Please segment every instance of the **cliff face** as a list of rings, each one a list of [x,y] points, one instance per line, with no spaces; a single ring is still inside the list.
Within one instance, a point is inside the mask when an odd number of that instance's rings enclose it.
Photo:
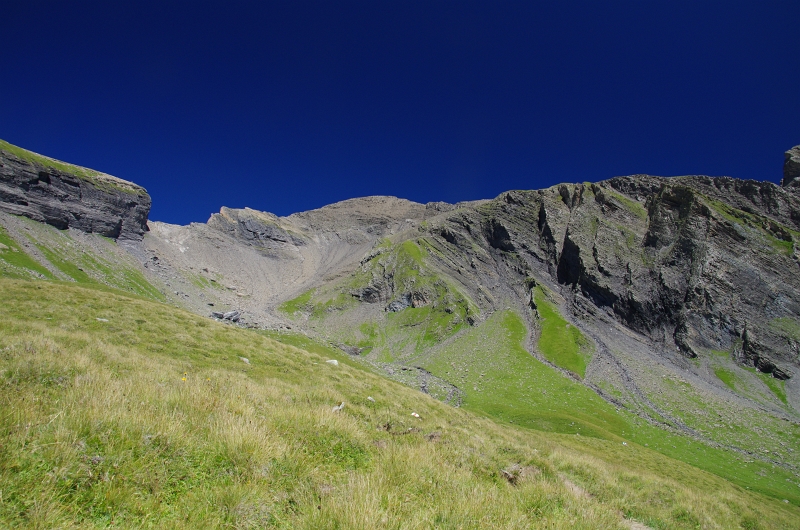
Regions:
[[[141,240],[147,229],[147,218],[152,201],[144,188],[115,177],[48,158],[0,141],[0,210],[16,215],[20,215],[64,229],[70,227],[116,239]]]
[[[663,178],[640,175],[617,178],[595,184],[562,185],[546,190],[507,193],[466,218],[463,214],[445,219],[439,230],[454,242],[470,240],[479,227],[496,262],[518,262],[517,270],[538,276],[543,272],[562,287],[562,292],[572,298],[574,312],[608,313],[629,328],[647,336],[655,343],[692,358],[704,350],[733,351],[740,362],[784,380],[800,366],[800,340],[795,324],[800,312],[799,252],[800,197],[772,183],[695,176]]]

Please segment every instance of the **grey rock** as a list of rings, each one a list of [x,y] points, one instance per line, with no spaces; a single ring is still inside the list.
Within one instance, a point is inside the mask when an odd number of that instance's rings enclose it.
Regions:
[[[283,247],[288,245],[301,246],[305,244],[305,240],[298,234],[292,232],[281,226],[281,219],[274,215],[266,212],[262,212],[248,208],[242,209],[234,209],[223,207],[220,212],[211,216],[207,224],[211,227],[231,235],[254,246],[270,249]]]
[[[800,177],[800,146],[796,146],[785,152],[785,159],[783,169],[783,178],[781,182],[781,186],[795,188],[800,187],[800,180],[797,179]]]
[[[224,313],[222,318],[226,320],[231,320],[229,321],[237,322],[240,318],[241,314],[240,311],[236,310]]]
[[[222,319],[224,318],[224,313],[215,311],[210,313],[213,318]]]
[[[339,349],[352,356],[359,356],[363,352],[363,348],[355,347],[357,346],[352,346],[345,344],[338,344],[337,346]]]
[[[58,161],[24,150],[0,141],[0,210],[16,215],[22,215],[54,226],[60,229],[73,228],[90,233],[95,233],[114,239],[141,240],[147,229],[147,218],[152,201],[144,188],[109,175]]]

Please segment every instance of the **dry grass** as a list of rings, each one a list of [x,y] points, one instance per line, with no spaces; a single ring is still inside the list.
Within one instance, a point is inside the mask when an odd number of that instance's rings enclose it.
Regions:
[[[441,404],[427,396],[364,371],[340,357],[339,367],[325,363],[326,358],[278,343],[255,333],[227,326],[153,302],[67,285],[2,279],[0,283],[0,499],[0,527],[57,528],[581,528],[630,528],[633,520],[653,528],[796,528],[800,513],[796,507],[746,491],[719,478],[636,445],[517,429]],[[344,400],[346,408],[335,414],[331,408]],[[502,472],[513,469],[513,485]]]

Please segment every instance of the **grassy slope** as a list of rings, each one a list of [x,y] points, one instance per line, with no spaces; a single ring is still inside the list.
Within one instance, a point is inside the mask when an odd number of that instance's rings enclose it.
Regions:
[[[227,326],[153,302],[66,284],[0,279],[0,386],[0,526],[182,528],[212,527],[375,528],[625,528],[624,516],[657,528],[792,528],[800,515],[798,508],[742,489],[717,477],[634,444],[583,436],[548,434],[496,423],[463,410],[453,409],[419,393],[346,364],[335,367],[324,362],[329,357],[282,345],[257,333]],[[502,478],[501,468],[520,476],[515,487]],[[344,411],[333,414],[331,405],[345,401]]]
[[[93,247],[71,237],[68,231],[59,230],[49,225],[30,220],[24,217],[19,217],[20,221],[25,224],[27,240],[23,243],[35,246],[50,263],[59,271],[76,282],[83,284],[104,285],[158,301],[164,301],[165,297],[159,290],[149,283],[143,274],[138,270],[130,257],[120,252],[113,241],[98,235],[85,235],[93,241]],[[45,267],[26,252],[23,245],[11,238],[4,228],[0,226],[0,242],[10,248],[4,251],[0,250],[0,277],[29,278],[33,276],[54,279],[54,275]]]
[[[550,362],[583,378],[588,364],[592,357],[591,344],[576,327],[572,326],[561,316],[556,306],[547,300],[544,290],[541,286],[537,286],[534,292],[535,300],[540,317],[541,333],[537,346],[540,353]]]
[[[49,279],[53,279],[53,274],[25,252],[23,247],[9,235],[5,228],[0,225],[0,244],[7,248],[0,247],[0,276],[4,277],[19,278],[28,278],[37,276]]]
[[[653,426],[636,416],[615,408],[587,387],[561,374],[533,358],[522,346],[526,333],[523,321],[513,311],[501,311],[494,314],[479,326],[462,335],[431,356],[422,366],[465,391],[464,407],[498,419],[535,429],[603,438],[609,440],[635,442],[724,477],[742,486],[800,504],[800,485],[797,476],[784,469],[765,462],[753,461],[745,455],[708,446],[685,436],[675,435]]]
[[[687,437],[670,434],[610,405],[591,390],[533,359],[521,346],[526,334],[525,326],[517,316],[507,312],[497,313],[477,328],[461,327],[426,341],[424,331],[430,327],[432,306],[425,306],[382,315],[381,320],[363,322],[355,330],[352,321],[332,330],[335,339],[378,351],[377,361],[396,361],[422,367],[465,392],[464,406],[494,418],[541,430],[639,442],[670,456],[714,472],[739,484],[774,496],[800,501],[798,478],[785,469],[737,453],[710,447]],[[753,431],[745,429],[746,418],[721,420],[690,388],[681,388],[679,408],[666,401],[661,406],[716,442],[761,451],[767,448],[783,454],[782,460],[797,461],[784,447],[794,445],[800,429],[771,417],[759,418]],[[540,315],[541,332],[536,348],[548,361],[583,378],[592,354],[591,345],[575,326],[570,326],[538,286],[534,293]],[[396,278],[425,277],[429,286],[435,275],[425,265],[425,246],[407,241],[396,250],[398,258],[394,262],[381,258],[386,252],[371,259],[370,268],[378,263],[391,264]],[[351,307],[346,305],[338,311],[328,311],[333,302],[317,292],[310,291],[289,304],[292,309],[310,312],[312,321],[336,318]],[[446,401],[448,389],[429,385],[428,390],[435,397]],[[440,349],[435,346],[443,337],[456,335],[446,347]],[[772,437],[762,437],[760,428],[768,429]],[[413,352],[400,358],[397,352]]]

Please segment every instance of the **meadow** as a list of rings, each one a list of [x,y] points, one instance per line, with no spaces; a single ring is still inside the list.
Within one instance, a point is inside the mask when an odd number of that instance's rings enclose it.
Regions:
[[[705,528],[796,528],[800,509],[779,497],[761,494],[653,450],[614,431],[615,418],[597,422],[598,435],[542,431],[490,418],[479,405],[453,408],[415,390],[368,372],[355,360],[307,340],[287,337],[283,344],[261,333],[214,321],[128,293],[73,283],[0,278],[0,526],[12,528]],[[496,328],[515,341],[513,313],[498,313]]]

